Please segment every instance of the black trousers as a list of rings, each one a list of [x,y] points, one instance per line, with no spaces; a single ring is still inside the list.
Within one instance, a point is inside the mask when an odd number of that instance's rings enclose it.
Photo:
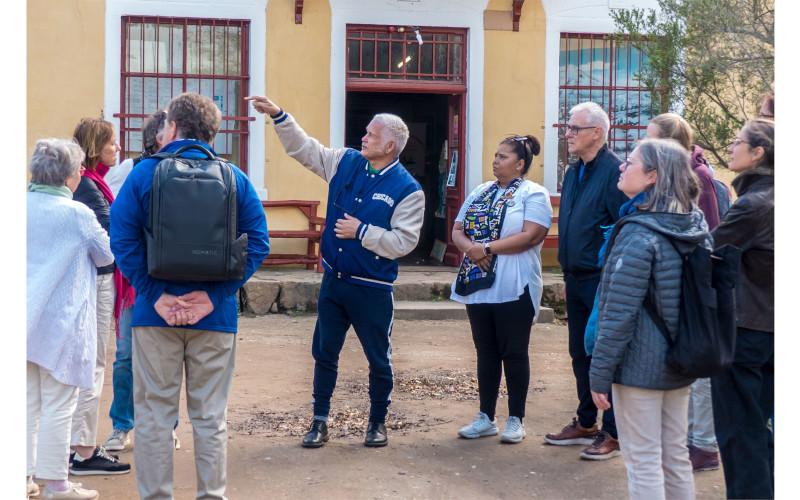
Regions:
[[[501,378],[501,369],[505,372],[508,400],[509,416],[524,418],[526,400],[530,376],[530,368],[528,350],[531,330],[535,313],[527,286],[524,292],[516,301],[493,304],[470,304],[466,306],[477,354],[477,369],[480,403],[480,410],[493,420],[495,416],[496,405]]]
[[[587,323],[593,307],[595,295],[599,284],[600,278],[599,274],[588,277],[578,277],[572,274],[565,273],[566,295],[566,305],[568,318],[569,348],[579,403],[576,413],[581,427],[591,427],[596,423],[598,410],[593,401],[591,395],[589,375],[591,357],[586,354],[584,344],[584,336]],[[612,408],[603,412],[602,430],[607,431],[614,439],[618,437],[613,411],[613,401]],[[608,400],[611,401],[611,393]]]
[[[715,430],[723,465],[728,499],[769,499],[774,497],[774,438],[766,423],[774,414],[774,333],[738,328],[734,362],[730,369],[719,375],[712,377],[712,396]]]

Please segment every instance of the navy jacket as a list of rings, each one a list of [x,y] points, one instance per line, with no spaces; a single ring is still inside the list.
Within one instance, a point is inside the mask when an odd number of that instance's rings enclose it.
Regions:
[[[567,169],[563,180],[558,225],[559,242],[558,255],[560,265],[564,273],[589,276],[598,274],[600,270],[597,260],[598,252],[604,241],[604,231],[602,227],[616,222],[619,218],[620,206],[629,199],[617,188],[622,160],[605,144],[595,158],[585,165],[583,179],[579,181],[580,160]]]
[[[361,241],[369,225],[377,226],[387,230],[392,230],[391,221],[395,208],[408,196],[421,189],[419,184],[397,160],[377,174],[370,174],[368,161],[356,150],[348,149],[339,162],[336,173],[330,181],[325,228],[321,244],[323,263],[326,269],[335,273],[337,277],[356,284],[386,289],[391,289],[398,272],[397,260],[384,257],[364,247]],[[357,233],[357,239],[338,239],[333,230],[337,220],[344,217],[345,212],[357,218],[362,222]]]
[[[110,225],[110,205],[93,179],[83,176],[76,190],[73,195],[73,200],[78,201],[86,205],[93,210],[98,221],[108,234]],[[110,265],[97,268],[97,274],[99,275],[112,273],[115,268],[114,262]]]
[[[144,229],[149,224],[150,196],[157,159],[149,158],[143,160],[132,170],[111,207],[111,248],[119,268],[136,290],[136,300],[133,311],[132,327],[167,327],[166,322],[155,312],[154,305],[163,292],[178,296],[196,290],[206,291],[215,309],[195,325],[188,325],[183,328],[233,333],[237,331],[238,315],[236,293],[256,270],[269,252],[269,245],[265,214],[260,200],[247,176],[237,167],[233,167],[236,184],[237,237],[244,233],[248,234],[247,261],[243,279],[215,282],[171,282],[150,277],[147,270],[147,258]],[[192,143],[200,144],[216,155],[210,146],[200,141],[188,140],[176,140],[162,148],[161,152],[175,152],[182,146]],[[186,157],[203,157],[202,153],[191,150],[181,154]]]

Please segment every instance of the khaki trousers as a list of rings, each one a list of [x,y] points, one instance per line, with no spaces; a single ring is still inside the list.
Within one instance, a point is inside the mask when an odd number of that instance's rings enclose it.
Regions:
[[[134,412],[136,420],[136,439],[134,450],[137,483],[140,497],[145,500],[164,500],[173,498],[173,451],[172,431],[177,418],[182,378],[185,369],[188,413],[193,429],[198,499],[225,499],[227,443],[227,401],[233,373],[235,354],[235,335],[222,332],[163,327],[134,327],[132,337],[134,385]]]
[[[695,498],[693,472],[686,445],[690,386],[673,390],[649,390],[613,383],[612,392],[621,451],[627,468],[629,495],[632,500],[690,500]]]
[[[94,369],[94,388],[79,390],[77,405],[72,421],[70,446],[95,446],[97,442],[97,434],[100,398],[103,386],[106,363],[106,352],[109,333],[111,329],[115,295],[113,272],[97,276],[96,318],[97,324],[97,342],[96,361]]]

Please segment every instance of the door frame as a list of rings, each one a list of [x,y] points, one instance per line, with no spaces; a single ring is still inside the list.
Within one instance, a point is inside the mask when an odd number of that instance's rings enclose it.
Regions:
[[[344,100],[345,106],[341,118],[342,131],[346,130],[346,100],[347,92],[380,92],[400,94],[412,94],[416,93],[448,95],[448,115],[446,136],[448,141],[448,174],[453,151],[457,151],[456,176],[455,186],[446,188],[445,207],[445,214],[447,226],[445,242],[447,246],[443,261],[445,265],[456,266],[460,265],[461,253],[452,241],[451,233],[458,212],[466,196],[467,177],[466,172],[466,134],[468,87],[466,76],[470,74],[469,62],[470,46],[470,28],[456,28],[444,26],[427,26],[428,30],[440,30],[450,33],[457,33],[464,37],[464,45],[462,49],[462,66],[465,77],[461,83],[391,79],[345,79]],[[348,28],[386,28],[388,25],[348,23],[345,27],[345,39]],[[343,67],[346,73],[347,58],[345,56]],[[458,122],[455,127],[452,119],[455,115]]]
[[[371,2],[369,8],[365,9],[363,0],[329,0],[331,9],[330,126],[329,144],[332,148],[344,147],[345,131],[341,117],[345,114],[346,46],[348,24],[383,25],[431,27],[466,28],[468,32],[467,41],[468,45],[466,79],[467,88],[476,90],[467,93],[462,113],[465,118],[464,153],[462,160],[465,190],[471,190],[483,182],[483,161],[482,154],[484,137],[483,120],[484,48],[484,12],[487,6],[487,0],[426,0],[422,2]]]

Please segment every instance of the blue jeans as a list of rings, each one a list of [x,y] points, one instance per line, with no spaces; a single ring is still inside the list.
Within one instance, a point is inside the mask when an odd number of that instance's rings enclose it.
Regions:
[[[114,429],[129,432],[134,426],[132,355],[132,330],[131,326],[132,318],[132,308],[128,308],[121,312],[119,323],[120,327],[120,333],[116,340],[116,358],[113,364],[113,398],[109,413]]]

